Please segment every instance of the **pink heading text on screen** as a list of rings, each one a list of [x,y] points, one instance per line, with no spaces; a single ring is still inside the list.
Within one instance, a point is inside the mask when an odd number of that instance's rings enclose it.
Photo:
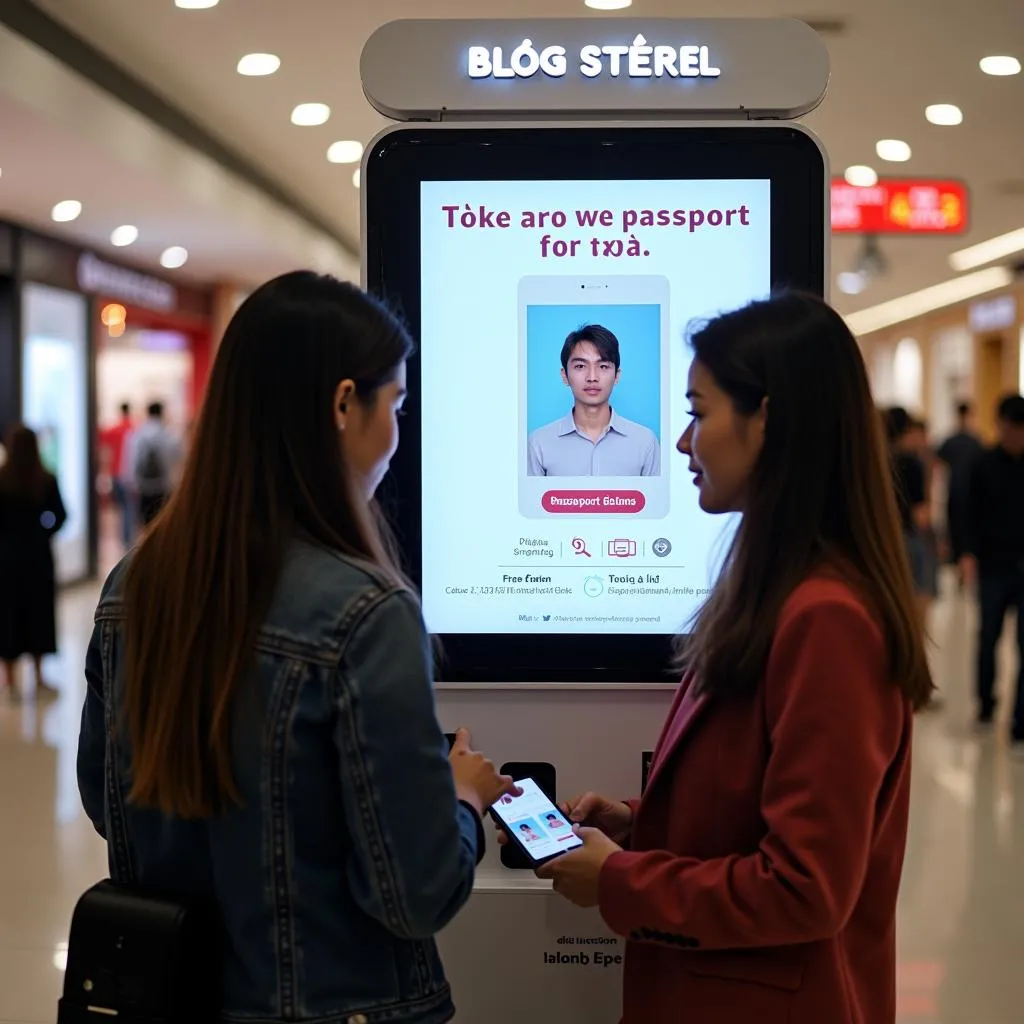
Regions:
[[[598,258],[646,257],[652,255],[634,233],[633,228],[672,227],[694,233],[707,229],[737,229],[751,226],[750,209],[746,204],[727,209],[641,209],[629,208],[618,211],[607,209],[578,209],[569,214],[563,210],[527,210],[514,214],[507,210],[492,210],[485,205],[467,203],[462,205],[442,205],[440,209],[446,216],[448,228],[470,230],[503,230],[515,227],[534,231],[548,229],[538,240],[542,257],[558,259],[586,255]],[[619,229],[623,237],[555,238],[549,230],[567,228],[573,219],[578,228]]]

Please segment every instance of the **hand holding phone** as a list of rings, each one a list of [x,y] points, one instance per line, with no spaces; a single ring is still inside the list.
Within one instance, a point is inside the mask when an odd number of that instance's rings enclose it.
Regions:
[[[458,799],[466,802],[482,815],[498,798],[515,790],[515,783],[511,777],[499,774],[493,763],[481,753],[472,749],[470,733],[465,729],[459,729],[449,755]]]
[[[548,798],[533,779],[525,778],[517,781],[518,795],[507,793],[500,797],[491,809],[491,815],[509,838],[526,856],[531,866],[536,867],[584,844],[566,817]]]
[[[627,840],[632,826],[633,812],[629,804],[607,798],[595,793],[589,792],[559,804],[559,809],[572,825],[594,828],[620,844]],[[511,841],[505,828],[500,819],[495,818],[498,846],[505,846]]]
[[[633,819],[632,807],[624,802],[614,800],[589,792],[566,802],[564,809],[566,815],[572,823],[597,829],[620,844],[629,835]]]

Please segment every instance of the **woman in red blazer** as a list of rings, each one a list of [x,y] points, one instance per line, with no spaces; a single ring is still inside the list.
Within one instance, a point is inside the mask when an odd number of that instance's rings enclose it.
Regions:
[[[540,868],[560,893],[581,906],[597,905],[611,929],[627,939],[622,1024],[891,1024],[895,1019],[895,911],[908,822],[912,713],[932,691],[900,530],[885,445],[858,347],[839,315],[814,297],[786,294],[720,317],[695,334],[688,392],[692,421],[679,441],[706,512],[743,514],[723,572],[678,652],[684,678],[657,749],[644,799],[623,804],[591,793],[570,803],[568,813],[581,827],[585,846]]]

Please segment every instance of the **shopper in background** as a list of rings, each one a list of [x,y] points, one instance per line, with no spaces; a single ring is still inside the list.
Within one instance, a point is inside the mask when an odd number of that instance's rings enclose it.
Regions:
[[[22,655],[29,655],[33,660],[37,693],[54,694],[56,689],[44,680],[42,665],[43,656],[56,652],[55,593],[55,569],[50,540],[67,519],[56,478],[45,469],[40,458],[37,435],[27,427],[18,425],[10,431],[7,446],[8,457],[0,470],[0,661],[3,665],[6,688],[11,699],[17,698],[16,662]]]
[[[926,420],[911,416],[907,440],[908,447],[919,457],[927,470],[934,455],[928,437],[928,426]]]
[[[927,563],[930,575],[931,592],[928,604],[930,610],[931,601],[938,595],[938,571],[942,562],[939,533],[936,527],[936,521],[939,511],[935,503],[937,455],[929,439],[927,422],[919,418],[911,417],[909,434],[907,438],[908,449],[920,459],[923,470],[925,505],[927,509],[927,517],[921,533],[925,544]],[[924,623],[926,633],[928,628],[928,611],[926,608]]]
[[[928,426],[925,420],[910,416],[908,431],[905,440],[905,449],[917,456],[921,463],[924,471],[924,480],[926,499],[930,506],[931,497],[933,489],[933,473],[936,462],[936,455],[928,437]]]
[[[147,420],[132,433],[129,448],[135,493],[138,500],[139,520],[144,527],[150,525],[168,501],[173,487],[178,466],[181,459],[181,446],[164,424],[164,405],[160,402],[152,402],[147,409]]]
[[[977,652],[977,676],[978,722],[983,725],[993,722],[995,707],[996,651],[1008,609],[1015,609],[1019,663],[1019,671],[1012,725],[1012,739],[1017,744],[1024,744],[1024,397],[1015,393],[1006,397],[999,403],[997,414],[998,444],[975,459],[967,488],[964,551],[959,564],[965,583],[978,585],[981,618]]]
[[[895,912],[908,826],[913,708],[925,704],[932,688],[891,479],[888,454],[857,344],[839,315],[816,298],[785,294],[720,317],[695,335],[688,393],[693,419],[679,441],[707,513],[743,513],[724,569],[680,650],[685,677],[656,752],[643,801],[626,804],[592,794],[570,801],[566,813],[583,827],[584,847],[548,862],[538,873],[554,880],[555,890],[581,906],[597,905],[614,933],[627,938],[623,1024],[893,1024],[895,1017]]]
[[[921,629],[927,634],[930,607],[937,594],[937,551],[935,547],[928,487],[928,471],[920,453],[920,428],[915,429],[914,421],[903,407],[891,407],[885,414],[885,426],[890,448],[898,511],[902,528],[904,544],[911,569]]]
[[[111,498],[121,518],[121,538],[125,549],[130,548],[134,537],[135,509],[131,482],[127,480],[125,455],[134,426],[129,402],[120,405],[120,416],[117,422],[102,430],[99,435],[99,443],[103,458],[104,469],[110,480]]]
[[[937,456],[947,471],[946,515],[949,558],[954,565],[958,565],[965,550],[965,537],[967,530],[967,505],[970,477],[974,464],[985,448],[973,428],[973,415],[970,403],[962,402],[957,405],[957,430],[938,447]]]
[[[105,584],[86,668],[88,687],[79,751],[79,782],[85,810],[107,841],[112,879],[206,898],[217,907],[227,936],[220,1012],[231,1021],[393,1021],[397,1024],[439,1024],[453,1016],[450,992],[432,939],[468,900],[483,847],[482,813],[515,785],[471,748],[468,734],[461,730],[450,755],[434,709],[431,648],[418,601],[394,562],[372,499],[396,448],[411,338],[386,309],[352,285],[301,271],[276,279],[253,293],[236,312],[220,345],[180,485],[141,543]]]

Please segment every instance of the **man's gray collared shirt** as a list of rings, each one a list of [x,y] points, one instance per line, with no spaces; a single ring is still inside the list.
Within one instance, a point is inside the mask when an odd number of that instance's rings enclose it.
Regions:
[[[660,445],[655,435],[649,428],[624,418],[612,411],[609,426],[596,442],[578,430],[571,412],[560,420],[537,429],[530,435],[528,443],[528,476],[576,477],[599,476],[632,477],[660,475]]]

